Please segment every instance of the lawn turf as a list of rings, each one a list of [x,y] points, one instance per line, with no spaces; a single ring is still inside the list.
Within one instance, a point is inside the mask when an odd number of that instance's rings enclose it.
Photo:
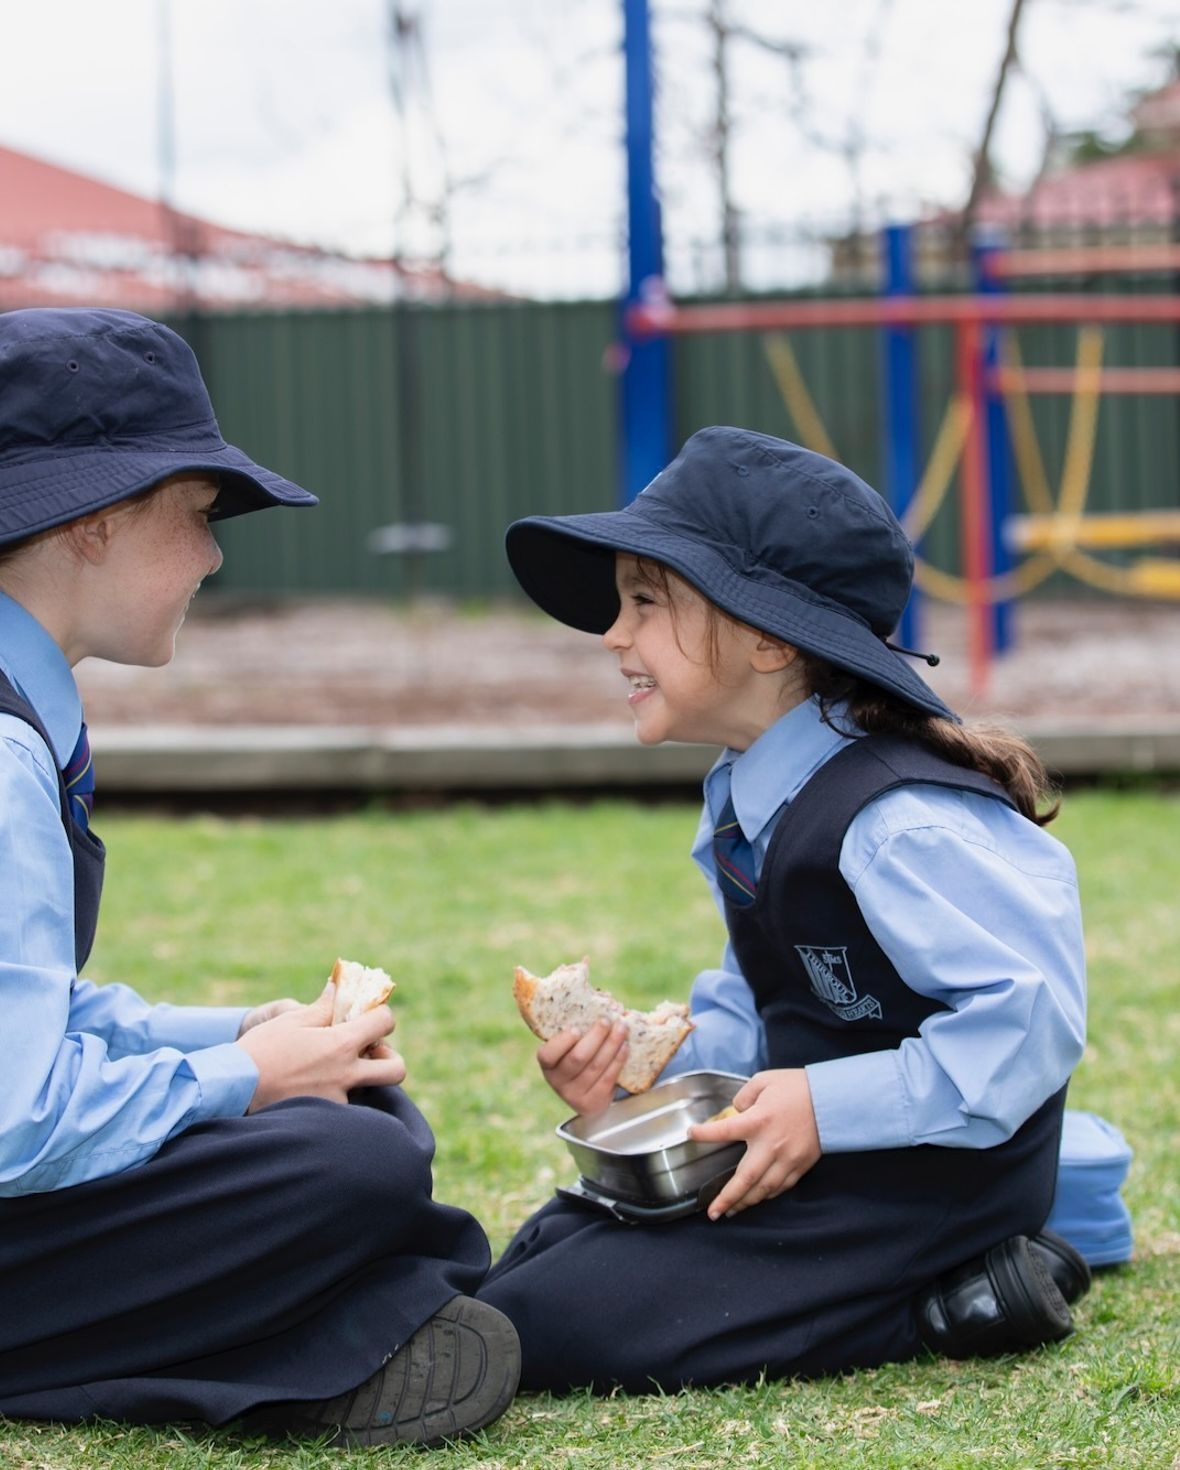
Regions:
[[[104,910],[90,978],[127,981],[151,999],[250,1004],[282,993],[312,999],[337,954],[388,968],[397,980],[398,1043],[411,1069],[408,1084],[439,1136],[435,1193],[478,1214],[498,1251],[518,1222],[573,1171],[552,1130],[566,1110],[542,1082],[532,1059],[535,1043],[516,1016],[509,987],[514,963],[539,971],[589,953],[595,979],[641,1007],[684,994],[694,970],[716,962],[724,936],[718,914],[686,855],[697,823],[695,807],[610,801],[367,813],[310,820],[107,816],[97,824],[110,849]],[[1180,798],[1149,791],[1075,793],[1054,829],[1074,850],[1081,876],[1091,983],[1090,1045],[1071,1087],[1070,1106],[1094,1110],[1118,1124],[1136,1150],[1126,1194],[1134,1215],[1137,1253],[1133,1266],[1099,1273],[1091,1294],[1074,1309],[1079,1331],[1060,1346],[993,1362],[920,1361],[813,1383],[779,1383],[651,1397],[521,1396],[502,1420],[471,1443],[431,1453],[429,1465],[590,1469],[639,1466],[977,1467],[1082,1466],[1180,1470],[1180,1169],[1180,1087],[1175,1059],[1180,1047]],[[137,1429],[107,1424],[77,1428],[0,1421],[0,1468],[22,1470],[282,1467],[291,1470],[425,1464],[417,1451],[349,1452],[239,1438],[226,1432]]]

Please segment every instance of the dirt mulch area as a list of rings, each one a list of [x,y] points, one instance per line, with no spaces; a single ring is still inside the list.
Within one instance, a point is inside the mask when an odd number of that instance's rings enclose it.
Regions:
[[[86,660],[77,671],[90,725],[158,724],[423,726],[630,723],[615,661],[594,637],[574,632],[524,610],[465,615],[444,605],[401,609],[378,603],[334,601],[251,607],[207,596],[191,610],[172,664],[149,671]],[[993,662],[984,692],[972,694],[968,673],[966,617],[960,610],[930,605],[924,617],[920,644],[941,654],[943,663],[925,676],[949,703],[969,716],[1137,725],[1180,716],[1180,606],[1095,600],[1024,603],[1015,610],[1015,649]]]

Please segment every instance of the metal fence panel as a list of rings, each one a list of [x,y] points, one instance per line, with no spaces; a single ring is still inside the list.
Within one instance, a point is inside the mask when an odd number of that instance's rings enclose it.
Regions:
[[[228,555],[218,585],[241,594],[436,594],[475,602],[516,593],[502,550],[504,527],[518,515],[610,509],[618,496],[617,381],[603,359],[617,332],[614,303],[492,302],[325,312],[212,315],[176,323],[198,350],[227,439],[321,495],[318,510],[246,516],[220,530]],[[676,338],[673,355],[673,431],[676,444],[704,424],[727,422],[799,439],[759,333]],[[839,456],[883,491],[881,345],[875,331],[863,328],[798,331],[789,340],[810,398]],[[1180,402],[1174,397],[1110,397],[1101,404],[1088,511],[1173,507],[1180,503]],[[922,442],[928,455],[953,387],[953,342],[949,328],[919,331]],[[1176,327],[1149,323],[1107,329],[1105,362],[1176,367],[1180,357]],[[1031,405],[1039,445],[1053,492],[1059,490],[1072,406],[1069,397],[1040,397]],[[1020,355],[1029,366],[1068,366],[1074,362],[1078,332],[1071,325],[1020,329]],[[376,554],[368,545],[375,529],[425,525],[445,527],[446,550]],[[932,562],[950,572],[959,567],[958,520],[953,485],[923,547]]]
[[[243,517],[220,529],[228,557],[218,584],[228,590],[252,593],[432,593],[479,600],[514,588],[501,549],[508,520],[532,512],[607,508],[615,502],[615,383],[601,365],[613,332],[613,308],[607,303],[549,305],[500,303],[387,310],[204,317],[195,328],[180,322],[198,351],[227,439],[322,497],[317,510]],[[445,550],[378,554],[368,544],[378,527],[444,527],[450,542]]]

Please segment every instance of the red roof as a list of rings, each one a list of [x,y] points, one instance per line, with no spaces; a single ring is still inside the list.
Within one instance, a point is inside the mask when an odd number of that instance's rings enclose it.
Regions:
[[[1180,211],[1180,150],[1157,153],[1134,153],[1075,166],[1037,181],[1024,195],[1011,195],[988,190],[979,203],[976,219],[979,223],[1015,227],[1021,225],[1042,229],[1076,226],[1114,227],[1132,225],[1170,226]]]
[[[382,303],[401,296],[423,299],[493,294],[449,280],[438,271],[409,269],[394,261],[357,258],[223,227],[86,175],[0,146],[0,310],[32,305],[101,304],[160,312],[195,306],[228,308],[252,305],[308,307]]]
[[[1166,145],[1175,145],[1180,138],[1180,80],[1176,80],[1141,99],[1131,113],[1137,131],[1151,138],[1158,139]]]

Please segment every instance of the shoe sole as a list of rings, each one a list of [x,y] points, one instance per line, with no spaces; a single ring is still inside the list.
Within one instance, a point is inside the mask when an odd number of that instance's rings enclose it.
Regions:
[[[472,1436],[498,1419],[513,1401],[520,1375],[519,1337],[508,1318],[486,1303],[458,1296],[422,1325],[378,1373],[347,1395],[318,1406],[318,1413],[287,1421],[286,1432],[317,1436],[333,1430],[325,1444],[360,1448],[399,1444],[435,1447]]]
[[[1092,1283],[1092,1273],[1088,1262],[1067,1240],[1050,1230],[1044,1229],[1029,1241],[1035,1253],[1044,1259],[1066,1303],[1071,1304],[1087,1293]]]
[[[1073,1330],[1072,1316],[1046,1261],[1030,1244],[1026,1237],[1014,1237],[987,1253],[987,1265],[1014,1334],[1028,1346],[1036,1346],[1067,1337]]]

